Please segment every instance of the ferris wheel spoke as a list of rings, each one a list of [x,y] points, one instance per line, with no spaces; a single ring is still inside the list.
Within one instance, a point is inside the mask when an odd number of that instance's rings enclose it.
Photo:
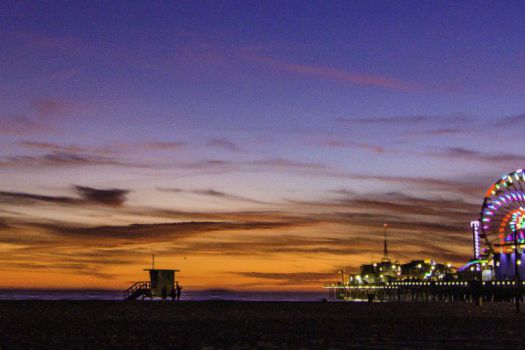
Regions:
[[[519,199],[519,202],[522,208],[525,209],[525,192],[523,192],[523,190],[521,182],[518,182],[518,185],[520,189],[519,193],[517,195]]]
[[[520,187],[520,192],[524,193],[523,192],[523,188],[521,186],[521,181],[519,181],[517,182],[519,189]]]

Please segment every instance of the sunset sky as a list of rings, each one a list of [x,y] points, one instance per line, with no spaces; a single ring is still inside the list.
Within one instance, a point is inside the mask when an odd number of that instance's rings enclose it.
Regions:
[[[248,290],[319,289],[325,281],[335,280],[339,269],[350,271],[381,256],[383,223],[389,223],[390,253],[396,259],[430,258],[459,265],[471,258],[470,220],[477,218],[486,188],[503,174],[524,167],[525,131],[525,7],[522,2],[392,1],[237,1],[115,2],[1,1],[0,14],[0,288],[98,288],[123,289],[144,278],[153,253],[159,268],[179,268],[178,278],[187,289],[226,288]]]

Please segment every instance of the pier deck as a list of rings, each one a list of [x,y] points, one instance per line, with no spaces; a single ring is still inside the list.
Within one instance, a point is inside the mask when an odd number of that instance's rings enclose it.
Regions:
[[[518,295],[522,301],[525,288],[525,282],[521,282],[518,289],[514,281],[477,282],[478,281],[468,282],[452,281],[450,282],[395,282],[378,285],[351,285],[333,284],[325,285],[324,288],[328,290],[331,298],[359,301],[441,301],[461,301],[468,302],[491,301],[513,301]]]

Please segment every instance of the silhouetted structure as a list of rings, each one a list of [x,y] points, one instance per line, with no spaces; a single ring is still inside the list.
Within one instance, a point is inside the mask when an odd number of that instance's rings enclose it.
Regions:
[[[148,281],[140,281],[135,283],[124,292],[124,300],[135,300],[139,298],[143,299],[147,297],[151,298],[158,297],[166,299],[167,295],[167,292],[174,290],[175,286],[175,273],[181,270],[169,269],[156,269],[152,268],[143,270],[149,272],[150,280]]]

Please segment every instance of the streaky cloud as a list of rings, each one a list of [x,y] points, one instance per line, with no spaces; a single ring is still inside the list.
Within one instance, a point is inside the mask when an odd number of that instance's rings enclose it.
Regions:
[[[65,196],[54,196],[35,194],[19,192],[0,191],[0,202],[6,203],[17,204],[28,204],[36,202],[41,202],[59,204],[77,204],[80,202],[78,198],[76,198]]]
[[[494,152],[490,153],[461,147],[449,147],[433,152],[428,152],[428,155],[438,157],[453,159],[459,159],[467,161],[480,161],[494,164],[497,163],[510,163],[521,164],[525,161],[525,157],[517,153],[503,152]]]
[[[304,284],[310,282],[317,282],[321,284],[328,279],[333,279],[336,275],[333,271],[323,272],[255,272],[230,272],[230,274],[234,274],[239,276],[252,278],[256,279],[271,280],[275,281],[284,282],[288,284]]]
[[[13,135],[18,136],[29,135],[39,133],[47,132],[51,130],[50,126],[42,123],[32,118],[30,118],[24,115],[0,115],[0,135]]]
[[[130,191],[121,189],[98,189],[90,187],[80,186],[75,186],[76,191],[85,202],[105,205],[119,207],[117,206],[122,206],[127,199],[126,197]]]
[[[73,188],[78,195],[78,197],[66,196],[55,196],[29,193],[19,192],[0,191],[0,202],[14,204],[26,205],[36,203],[48,203],[60,205],[89,205],[93,204],[117,207],[122,206],[127,199],[126,196],[131,191],[122,189],[99,189],[83,186],[74,186]]]
[[[301,162],[282,158],[276,158],[272,159],[268,159],[253,161],[247,164],[267,169],[282,170],[321,170],[329,168],[325,165],[320,163]]]
[[[210,197],[227,200],[234,201],[244,202],[258,204],[268,204],[268,203],[254,199],[234,194],[224,192],[213,189],[204,189],[186,190],[178,188],[158,188],[156,189],[162,192],[181,193],[193,194]]]
[[[241,151],[241,149],[237,144],[232,141],[225,138],[210,138],[206,143],[207,146],[213,148],[217,148],[222,149],[233,152],[237,152]]]
[[[463,115],[401,115],[395,116],[381,117],[358,117],[354,118],[346,117],[340,117],[336,119],[336,121],[343,124],[356,126],[363,125],[389,125],[387,126],[409,125],[413,126],[416,125],[420,126],[425,125],[437,125],[442,128],[443,123],[452,124],[457,124],[469,122],[470,117]]]
[[[37,113],[41,115],[50,116],[54,117],[59,116],[68,115],[78,110],[80,106],[70,101],[58,98],[48,98],[35,99],[31,104],[32,109]]]
[[[139,163],[129,162],[113,157],[84,154],[71,152],[54,151],[41,155],[33,155],[7,156],[0,160],[0,166],[5,168],[12,167],[72,167],[95,166],[108,166],[131,167],[140,168],[147,167],[147,165]]]
[[[370,86],[399,91],[418,91],[422,90],[422,86],[417,83],[404,81],[380,75],[351,72],[345,70],[327,66],[288,62],[288,61],[279,60],[269,57],[246,53],[242,56],[249,61],[265,64],[276,70],[300,75],[316,77],[330,81],[342,83],[348,83],[359,86]]]

